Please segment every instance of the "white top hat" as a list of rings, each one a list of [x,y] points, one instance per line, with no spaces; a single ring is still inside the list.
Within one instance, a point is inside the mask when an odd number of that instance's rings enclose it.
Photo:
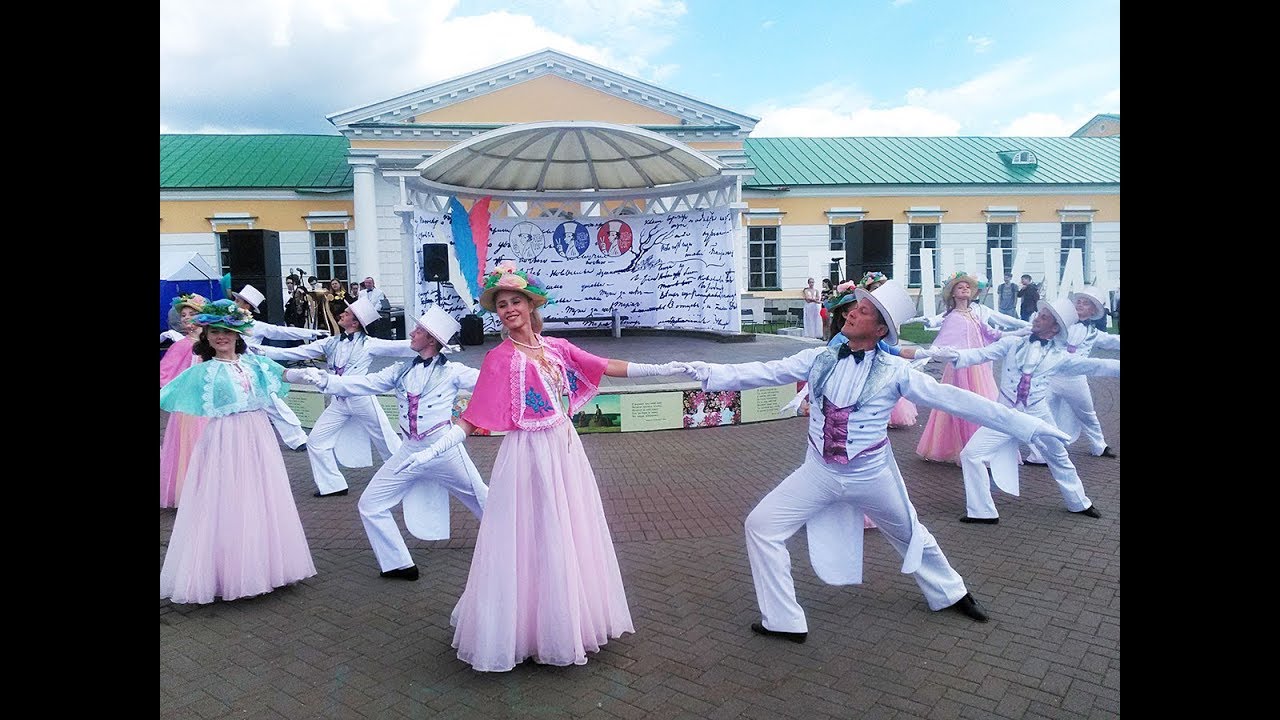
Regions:
[[[348,302],[348,309],[350,309],[362,326],[366,326],[379,319],[380,317],[379,313],[366,296],[360,298],[353,302]]]
[[[621,225],[621,221],[613,220],[608,222],[608,232],[612,233],[616,233],[620,232]]]
[[[251,285],[245,285],[242,290],[238,293],[233,292],[231,297],[241,299],[250,304],[255,312],[259,310],[260,304],[265,300],[265,296],[259,291]]]
[[[1085,287],[1076,292],[1069,293],[1068,298],[1073,302],[1079,297],[1085,297],[1092,301],[1097,307],[1097,312],[1084,320],[1095,320],[1104,317],[1107,304],[1100,289],[1095,287]]]
[[[1037,311],[1047,311],[1053,315],[1059,327],[1059,332],[1064,335],[1069,327],[1079,321],[1073,302],[1066,298],[1059,298],[1049,302],[1042,300],[1037,302]]]
[[[871,293],[862,288],[856,288],[854,292],[858,302],[869,300],[879,311],[889,331],[884,339],[887,344],[893,345],[898,343],[899,326],[915,315],[915,303],[906,290],[898,281],[891,279],[886,281]]]
[[[414,322],[438,341],[442,348],[447,345],[452,338],[460,329],[460,323],[447,312],[436,305],[429,305],[421,317],[414,318]]]

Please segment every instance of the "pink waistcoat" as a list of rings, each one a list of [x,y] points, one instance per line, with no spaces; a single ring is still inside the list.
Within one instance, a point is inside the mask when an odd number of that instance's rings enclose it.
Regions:
[[[555,408],[559,400],[545,387],[536,364],[516,349],[508,338],[486,354],[480,369],[480,375],[467,408],[461,416],[468,422],[491,431],[538,430],[553,427],[569,419]],[[596,394],[608,360],[588,353],[560,338],[543,337],[544,352],[564,367],[569,394],[569,416],[573,415]]]

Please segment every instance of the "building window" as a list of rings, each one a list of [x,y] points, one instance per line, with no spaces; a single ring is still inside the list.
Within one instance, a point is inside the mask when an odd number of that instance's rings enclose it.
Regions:
[[[1004,272],[1008,273],[1012,271],[1014,253],[1014,231],[1015,223],[987,223],[987,244],[986,277],[993,286],[1003,282],[1003,278],[992,277],[993,269],[991,261],[992,251],[997,249],[1001,250]]]
[[[750,227],[749,232],[749,290],[780,290],[778,271],[779,248],[778,247],[778,227]]]
[[[348,264],[347,235],[346,231],[324,232],[318,231],[312,233],[314,264],[316,277],[325,282],[334,279],[348,281]]]
[[[934,263],[932,285],[939,285],[941,278],[938,252],[938,224],[909,224],[909,287],[921,287],[921,276],[920,255],[922,249],[927,248],[934,250],[933,257]]]
[[[230,259],[230,249],[225,232],[219,232],[215,234],[216,239],[221,273],[225,275],[231,272]]]
[[[1059,276],[1065,271],[1069,251],[1074,248],[1080,248],[1083,264],[1083,269],[1087,271],[1089,267],[1088,236],[1089,223],[1061,223],[1061,244]]]
[[[845,247],[845,225],[832,225],[830,228],[830,250],[835,251],[844,251]]]

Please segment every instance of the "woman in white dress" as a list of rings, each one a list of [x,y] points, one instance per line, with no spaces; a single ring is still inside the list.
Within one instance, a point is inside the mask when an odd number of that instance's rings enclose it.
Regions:
[[[821,293],[815,286],[815,278],[808,278],[808,285],[802,292],[805,303],[803,315],[804,325],[804,337],[823,339],[823,325],[821,317]]]

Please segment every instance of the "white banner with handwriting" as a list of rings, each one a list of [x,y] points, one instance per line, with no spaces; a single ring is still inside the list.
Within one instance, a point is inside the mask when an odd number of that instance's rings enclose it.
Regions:
[[[728,208],[646,215],[629,215],[606,219],[564,220],[560,218],[498,218],[491,220],[485,272],[507,259],[544,282],[553,301],[541,310],[548,327],[556,328],[555,321],[610,316],[615,306],[624,317],[622,326],[727,330],[738,311],[738,293],[733,256],[733,216]],[[438,302],[457,318],[470,312],[452,286],[464,280],[451,276],[452,284],[422,281],[422,244],[447,243],[453,257],[451,215],[417,209],[414,216],[415,262],[419,307]],[[610,327],[608,320],[574,321],[563,327]],[[500,330],[500,322],[491,314],[484,314],[486,332]]]

